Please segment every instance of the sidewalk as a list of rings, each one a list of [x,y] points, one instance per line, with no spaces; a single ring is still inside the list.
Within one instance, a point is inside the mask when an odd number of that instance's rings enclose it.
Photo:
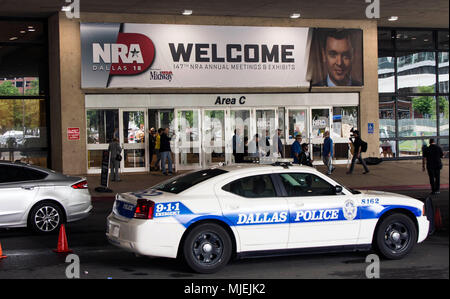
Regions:
[[[370,172],[364,175],[362,174],[363,170],[361,165],[355,165],[354,173],[350,175],[346,175],[347,165],[336,165],[336,169],[330,177],[345,186],[356,189],[370,189],[390,191],[415,189],[420,190],[426,190],[430,188],[427,173],[422,171],[422,160],[408,160],[406,161],[385,161],[377,165],[368,165]],[[152,172],[151,174],[145,173],[121,174],[121,182],[110,182],[109,186],[113,193],[97,193],[94,189],[100,185],[100,175],[87,175],[89,189],[93,198],[105,197],[109,198],[113,197],[116,193],[143,190],[169,178],[163,175],[159,172]],[[444,166],[441,172],[441,189],[449,189],[449,159],[443,159]],[[317,169],[324,173],[326,169],[322,166],[318,166]]]

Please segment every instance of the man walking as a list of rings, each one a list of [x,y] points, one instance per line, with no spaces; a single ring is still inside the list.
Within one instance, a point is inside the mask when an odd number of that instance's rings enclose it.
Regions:
[[[169,136],[169,128],[165,128],[165,129],[160,138],[160,152],[161,156],[162,172],[165,175],[167,175],[166,168],[166,160],[168,160],[168,171],[169,175],[173,175],[172,166],[172,162],[171,151],[170,142],[171,138]]]
[[[324,165],[327,167],[327,174],[330,175],[334,170],[335,169],[332,164],[333,152],[333,142],[331,138],[330,139],[330,135],[329,131],[325,131],[324,134],[324,139],[322,156]]]
[[[354,151],[349,171],[346,172],[346,174],[351,174],[353,171],[355,162],[358,159],[362,165],[364,169],[363,175],[369,172],[369,170],[366,164],[361,155],[362,148],[363,142],[360,137],[359,131],[355,130],[353,133],[354,137],[354,140],[350,139],[352,142],[354,147]]]
[[[423,153],[422,166],[422,170],[425,171],[425,164],[427,170],[432,191],[431,194],[440,194],[440,171],[442,168],[442,163],[441,159],[443,156],[443,152],[441,148],[437,145],[435,143],[434,139],[429,139],[429,146],[424,148]]]

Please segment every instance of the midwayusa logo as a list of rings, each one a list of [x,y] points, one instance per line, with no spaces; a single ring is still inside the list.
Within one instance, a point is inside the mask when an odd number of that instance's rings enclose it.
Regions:
[[[135,33],[119,33],[117,39],[116,43],[92,43],[92,71],[104,71],[109,72],[110,75],[135,75],[146,71],[153,63],[155,56],[155,48],[153,43],[146,35]]]

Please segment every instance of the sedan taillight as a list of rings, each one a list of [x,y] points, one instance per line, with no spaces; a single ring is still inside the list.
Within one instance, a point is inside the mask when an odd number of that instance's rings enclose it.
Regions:
[[[74,189],[88,189],[88,184],[87,180],[84,180],[82,181],[72,185],[70,186]]]
[[[134,218],[141,219],[153,219],[153,215],[154,207],[155,203],[152,201],[144,199],[138,199],[135,211]]]

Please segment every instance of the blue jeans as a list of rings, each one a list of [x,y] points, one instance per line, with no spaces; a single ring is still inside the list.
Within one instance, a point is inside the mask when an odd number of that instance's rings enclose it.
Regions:
[[[165,174],[166,172],[166,158],[168,161],[168,168],[169,173],[172,173],[172,160],[171,153],[170,151],[166,151],[164,152],[160,152],[161,156],[162,172],[163,173]]]

